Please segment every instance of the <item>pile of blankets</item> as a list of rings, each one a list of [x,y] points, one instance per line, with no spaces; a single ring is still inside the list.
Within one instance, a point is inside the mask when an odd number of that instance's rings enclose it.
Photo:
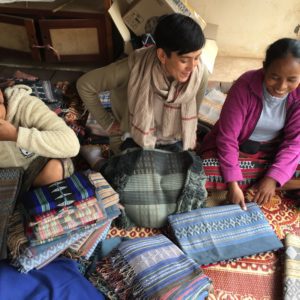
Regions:
[[[22,197],[22,205],[16,209],[11,219],[7,241],[13,263],[21,272],[27,272],[35,268],[40,268],[51,261],[63,252],[70,247],[88,259],[99,241],[105,239],[110,227],[112,221],[121,213],[118,205],[119,199],[118,195],[109,185],[105,180],[100,173],[92,173],[85,175],[82,173],[76,172],[70,177],[52,184],[31,190]]]

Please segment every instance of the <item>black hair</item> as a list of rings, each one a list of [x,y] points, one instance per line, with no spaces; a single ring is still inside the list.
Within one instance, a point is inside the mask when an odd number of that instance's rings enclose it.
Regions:
[[[281,38],[273,43],[267,48],[265,60],[264,59],[263,65],[264,69],[266,69],[270,66],[272,62],[278,59],[284,58],[291,54],[295,59],[300,59],[300,41],[295,39],[289,38]]]
[[[199,24],[194,20],[190,17],[177,13],[171,13],[173,14],[164,15],[159,18],[157,25],[154,31],[154,38],[157,48],[162,48],[165,52],[167,56],[171,56],[171,52],[175,52],[180,55],[199,50],[204,46],[205,42],[205,38],[202,30]]]

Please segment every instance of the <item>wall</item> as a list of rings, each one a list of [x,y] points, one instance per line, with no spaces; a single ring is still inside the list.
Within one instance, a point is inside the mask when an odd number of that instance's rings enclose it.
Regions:
[[[196,9],[206,22],[217,24],[219,25],[217,39],[219,50],[218,56],[224,56],[260,58],[264,57],[265,50],[268,45],[279,38],[284,37],[300,38],[294,33],[294,29],[300,22],[300,0],[189,0],[188,2]]]

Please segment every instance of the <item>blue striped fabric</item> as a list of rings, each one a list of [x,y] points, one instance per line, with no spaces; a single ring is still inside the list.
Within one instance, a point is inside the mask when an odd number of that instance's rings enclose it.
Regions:
[[[240,206],[236,204],[197,209],[190,212],[168,216],[168,219],[179,246],[187,255],[195,260],[201,265],[205,265],[225,260],[233,259],[278,249],[283,247],[283,245],[276,235],[260,208],[256,203],[247,203],[247,211],[241,210]]]
[[[125,241],[120,244],[117,251],[118,254],[112,260],[116,265],[111,268],[126,270],[126,274],[122,274],[127,281],[125,284],[130,290],[130,296],[133,299],[205,299],[208,295],[211,284],[210,280],[202,271],[198,264],[188,257],[173,243],[168,238],[163,235],[152,236],[154,237],[139,238]]]
[[[65,206],[71,205],[75,201],[80,201],[88,198],[95,195],[95,189],[87,177],[79,172],[75,172],[74,174],[67,178],[49,185],[36,188],[30,190],[24,194],[22,201],[27,213],[32,216],[41,214],[48,211],[55,209],[59,209]]]

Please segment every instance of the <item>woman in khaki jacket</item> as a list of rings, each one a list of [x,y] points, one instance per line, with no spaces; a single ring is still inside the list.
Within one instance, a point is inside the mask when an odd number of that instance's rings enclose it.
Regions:
[[[183,15],[174,13],[169,15],[162,16],[159,20],[154,33],[154,38],[156,45],[136,50],[126,58],[99,69],[92,70],[81,77],[76,84],[80,96],[93,117],[109,134],[111,147],[114,153],[119,153],[122,141],[124,150],[124,145],[137,145],[145,149],[151,149],[166,145],[171,145],[180,150],[194,149],[196,142],[196,133],[199,107],[204,94],[207,83],[207,69],[201,61],[201,50],[205,43],[204,35],[199,25],[191,18]],[[111,99],[112,113],[106,111],[101,105],[99,98],[99,93],[104,91],[111,91]]]

